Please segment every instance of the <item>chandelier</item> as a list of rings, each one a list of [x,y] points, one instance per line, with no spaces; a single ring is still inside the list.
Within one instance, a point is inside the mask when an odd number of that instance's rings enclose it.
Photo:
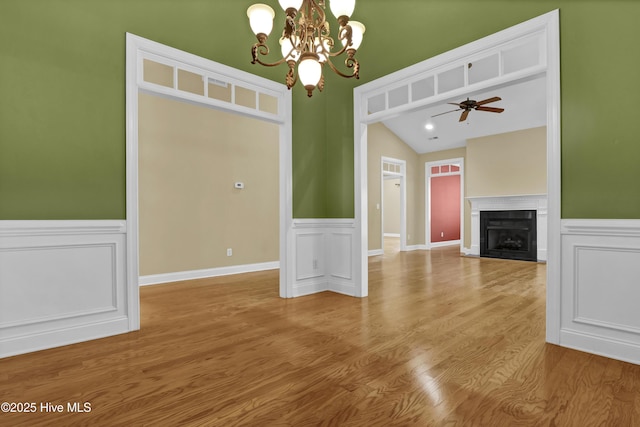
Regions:
[[[324,87],[323,67],[326,63],[334,73],[346,78],[359,78],[359,62],[354,56],[362,41],[365,26],[359,22],[348,20],[355,7],[355,0],[330,0],[330,8],[340,26],[337,37],[343,47],[333,53],[334,40],[330,35],[329,24],[326,20],[324,0],[278,0],[286,15],[285,24],[280,42],[282,58],[274,63],[263,62],[259,57],[269,55],[269,49],[266,43],[268,36],[272,29],[275,13],[272,8],[264,4],[253,4],[247,11],[251,28],[259,41],[252,46],[252,64],[258,63],[270,67],[279,65],[286,62],[289,68],[286,78],[286,86],[291,89],[299,79],[310,97],[316,86],[321,92]],[[353,70],[351,74],[342,73],[330,59],[346,53],[345,66]]]

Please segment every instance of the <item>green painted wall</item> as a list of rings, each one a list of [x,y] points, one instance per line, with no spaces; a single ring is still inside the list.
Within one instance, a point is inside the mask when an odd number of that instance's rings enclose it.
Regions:
[[[0,5],[0,219],[116,219],[125,218],[125,32],[129,32],[281,82],[286,70],[251,66],[249,48],[254,39],[248,27],[245,10],[253,1],[217,0],[1,0]],[[640,4],[637,0],[578,1],[526,0],[359,0],[354,17],[367,25],[365,40],[358,54],[361,64],[361,81],[343,80],[328,74],[325,92],[308,99],[299,88],[294,91],[293,133],[294,217],[353,217],[353,87],[554,9],[561,9],[562,147],[562,215],[566,218],[640,218],[640,169],[635,165],[640,157],[640,124],[634,108],[640,89],[638,48]],[[275,43],[279,26],[278,20],[270,40]],[[283,19],[276,0],[269,2]]]

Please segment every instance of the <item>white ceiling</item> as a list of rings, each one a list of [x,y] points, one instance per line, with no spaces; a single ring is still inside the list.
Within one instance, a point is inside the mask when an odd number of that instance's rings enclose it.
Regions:
[[[452,99],[389,119],[383,121],[384,125],[412,148],[419,154],[455,148],[464,147],[467,139],[537,127],[546,125],[546,78],[542,76],[532,79],[490,89],[479,93],[468,93],[469,98],[478,101],[497,96],[503,99],[485,106],[506,109],[501,113],[471,111],[466,121],[459,122],[461,111],[453,112],[436,117],[431,116],[448,111],[455,110],[456,106],[447,104],[447,102],[462,102],[467,97]],[[434,130],[425,130],[426,123],[433,124]]]

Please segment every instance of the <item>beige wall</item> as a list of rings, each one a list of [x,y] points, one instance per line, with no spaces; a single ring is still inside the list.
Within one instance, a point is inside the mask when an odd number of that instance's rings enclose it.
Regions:
[[[546,126],[467,140],[467,196],[490,196],[536,194],[546,194],[547,190],[546,153]]]
[[[455,158],[464,158],[464,196],[546,194],[546,127],[542,127],[472,139],[468,140],[466,148],[446,150],[418,155],[382,124],[375,124],[368,127],[368,140],[369,250],[381,248],[380,231],[380,210],[376,210],[376,204],[380,202],[380,158],[384,156],[407,160],[407,199],[408,211],[407,229],[411,239],[406,243],[413,245],[425,243],[424,229],[425,213],[425,163]],[[470,203],[464,202],[464,246],[468,248],[471,244],[470,227]]]
[[[149,275],[275,261],[279,260],[279,146],[279,130],[277,125],[224,112],[140,93],[139,115],[140,275]],[[243,181],[246,187],[241,190],[233,188],[236,181]],[[233,248],[233,256],[226,257],[226,248]]]
[[[382,230],[381,217],[381,210],[376,208],[378,204],[382,207],[381,192],[381,157],[388,157],[406,161],[407,227],[407,245],[414,245],[424,241],[424,221],[419,215],[419,199],[421,190],[419,180],[418,156],[412,149],[381,123],[377,123],[368,126],[368,213],[369,217],[368,226],[368,250],[382,249],[381,234]]]
[[[383,217],[384,226],[383,229],[384,233],[400,234],[401,228],[400,206],[401,198],[400,178],[395,178],[391,179],[385,179],[383,182],[384,189],[383,194]]]

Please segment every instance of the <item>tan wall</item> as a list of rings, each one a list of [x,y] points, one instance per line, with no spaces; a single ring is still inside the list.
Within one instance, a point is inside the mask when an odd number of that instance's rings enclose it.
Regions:
[[[471,139],[467,141],[467,196],[490,196],[536,194],[546,194],[547,190],[546,153],[546,126],[525,130]]]
[[[419,178],[418,156],[414,151],[381,123],[377,123],[368,126],[368,213],[369,217],[368,226],[368,250],[382,249],[381,234],[382,229],[381,218],[381,210],[376,208],[378,204],[382,207],[381,192],[381,158],[384,156],[406,161],[407,227],[407,245],[414,245],[424,241],[424,221],[419,215],[419,196],[421,192]]]
[[[140,275],[149,275],[275,261],[279,260],[279,146],[279,130],[277,125],[228,113],[141,93],[139,108]],[[243,181],[246,187],[241,190],[233,188],[236,181]],[[233,256],[226,257],[226,248],[233,248]]]
[[[383,196],[384,220],[384,225],[383,229],[384,233],[400,234],[401,228],[400,206],[401,200],[400,178],[395,178],[393,179],[385,179],[383,182],[384,189]]]

